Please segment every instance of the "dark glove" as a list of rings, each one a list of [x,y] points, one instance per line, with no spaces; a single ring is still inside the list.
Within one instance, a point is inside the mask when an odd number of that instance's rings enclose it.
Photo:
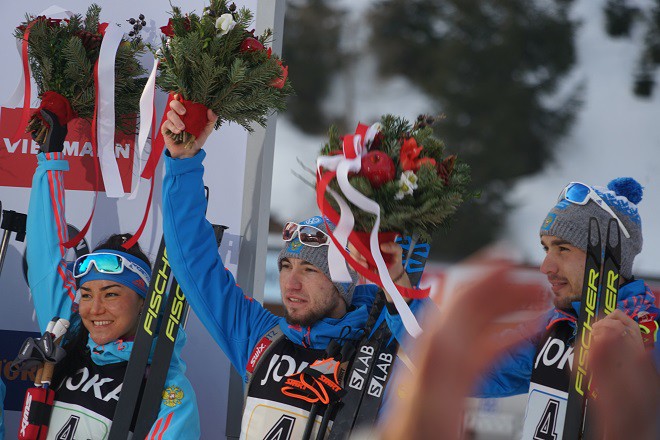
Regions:
[[[40,112],[42,117],[49,127],[45,141],[40,146],[40,151],[46,153],[59,152],[63,152],[63,143],[68,131],[66,125],[60,125],[57,116],[48,110],[42,109]],[[33,138],[35,137],[34,131],[32,134]]]

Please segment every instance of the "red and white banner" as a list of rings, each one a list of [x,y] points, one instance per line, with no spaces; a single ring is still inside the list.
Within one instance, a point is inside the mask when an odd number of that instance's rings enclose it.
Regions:
[[[0,187],[15,187],[30,188],[32,177],[36,164],[36,155],[40,146],[27,134],[12,143],[12,137],[15,133],[15,128],[21,119],[21,109],[6,108],[2,107],[0,115],[0,137],[2,141],[0,148]],[[91,127],[89,122],[77,118],[68,123],[68,134],[64,144],[64,153],[70,164],[70,170],[65,181],[66,189],[89,191],[95,191],[96,179],[94,162],[98,160],[94,155],[91,139]],[[133,156],[135,149],[135,136],[116,132],[114,143],[114,152],[123,185],[124,192],[130,193],[133,179]],[[99,179],[99,191],[104,191],[103,180]]]

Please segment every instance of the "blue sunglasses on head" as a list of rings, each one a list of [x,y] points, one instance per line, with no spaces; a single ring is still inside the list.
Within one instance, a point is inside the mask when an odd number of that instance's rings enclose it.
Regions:
[[[563,189],[557,201],[565,200],[571,203],[582,206],[587,204],[590,200],[594,201],[597,205],[612,216],[618,223],[621,230],[626,238],[631,238],[629,233],[620,219],[601,197],[597,194],[595,190],[586,184],[579,182],[571,182]]]

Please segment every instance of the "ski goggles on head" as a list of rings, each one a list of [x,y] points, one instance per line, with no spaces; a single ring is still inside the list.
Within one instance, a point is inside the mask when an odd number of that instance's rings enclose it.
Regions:
[[[73,276],[77,279],[81,278],[88,274],[94,266],[99,273],[113,275],[117,275],[122,274],[126,268],[136,274],[148,286],[151,277],[148,272],[143,268],[122,255],[108,252],[97,252],[84,255],[78,258],[75,262],[73,268]]]
[[[291,241],[298,234],[298,240],[303,244],[312,247],[318,247],[326,245],[329,245],[330,237],[323,231],[313,226],[303,225],[293,222],[289,222],[284,226],[282,239],[286,242]]]
[[[592,187],[580,182],[571,182],[563,189],[557,201],[565,200],[576,205],[586,205],[590,200],[595,202],[599,207],[605,211],[618,222],[620,228],[626,238],[630,238],[630,235],[623,223],[610,207],[607,204],[597,193]]]

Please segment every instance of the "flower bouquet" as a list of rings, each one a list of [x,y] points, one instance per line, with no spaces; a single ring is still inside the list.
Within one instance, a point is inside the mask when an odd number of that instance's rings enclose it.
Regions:
[[[421,115],[414,124],[400,117],[385,114],[379,122],[371,126],[359,125],[355,133],[340,137],[336,129],[331,128],[329,138],[317,160],[317,202],[321,211],[337,227],[328,233],[335,245],[328,250],[329,267],[334,281],[344,281],[347,277],[344,260],[362,275],[382,287],[392,300],[400,315],[407,332],[416,337],[422,330],[402,297],[422,298],[429,295],[429,289],[420,290],[397,286],[389,275],[388,264],[381,253],[380,244],[394,240],[397,234],[408,235],[428,241],[435,229],[443,225],[467,197],[471,197],[466,188],[469,181],[469,166],[458,162],[455,155],[445,156],[443,142],[434,137],[431,125],[435,119]],[[365,259],[369,267],[364,269],[345,249],[348,240]]]
[[[95,69],[107,24],[99,22],[100,6],[91,4],[84,17],[77,14],[67,19],[53,19],[42,16],[34,17],[28,15],[25,21],[15,29],[14,36],[23,42],[25,60],[29,65],[41,99],[41,105],[29,118],[26,129],[39,144],[46,139],[49,124],[43,120],[40,110],[48,110],[56,115],[60,124],[65,125],[75,117],[91,120],[94,115],[96,98]],[[129,40],[122,39],[117,50],[115,61],[115,126],[127,134],[133,131],[135,116],[138,112],[139,100],[146,79],[141,78],[145,72],[136,57],[146,49],[140,38],[136,37]]]
[[[246,8],[237,9],[234,4],[228,4],[226,0],[211,0],[201,16],[192,13],[183,15],[179,7],[172,7],[172,16],[167,25],[161,28],[163,35],[161,47],[155,52],[160,63],[157,84],[163,90],[177,97],[186,107],[185,123],[187,131],[177,134],[165,133],[176,141],[190,147],[207,123],[207,109],[211,109],[218,117],[216,129],[226,121],[235,122],[252,132],[250,124],[254,121],[265,127],[267,114],[273,110],[282,111],[285,107],[285,100],[293,91],[288,78],[288,69],[276,55],[266,45],[271,41],[272,31],[268,28],[260,37],[247,29],[253,19],[252,13]]]
[[[400,117],[385,114],[379,122],[370,127],[362,126],[358,128],[359,135],[340,136],[336,128],[332,127],[329,132],[329,140],[322,149],[319,164],[322,172],[320,179],[342,160],[353,160],[347,179],[349,186],[377,204],[380,210],[378,229],[387,233],[417,236],[423,241],[428,241],[435,230],[444,225],[462,202],[473,196],[466,191],[470,178],[468,165],[459,162],[455,155],[444,156],[445,144],[433,136],[432,126],[434,118],[421,115],[414,124]],[[332,191],[347,200],[354,219],[354,230],[357,236],[370,233],[375,225],[377,216],[357,206],[339,185],[337,176],[332,176],[328,186]],[[325,199],[336,213],[340,207],[336,199],[332,197]]]

